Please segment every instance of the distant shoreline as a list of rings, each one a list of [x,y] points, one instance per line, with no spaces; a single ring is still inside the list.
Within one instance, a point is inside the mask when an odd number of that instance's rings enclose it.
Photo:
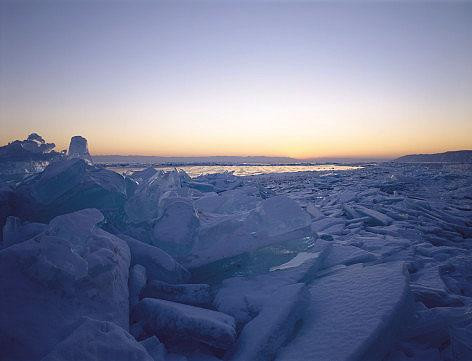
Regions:
[[[95,164],[110,165],[140,165],[145,164],[151,166],[170,166],[174,165],[178,166],[199,165],[216,165],[239,166],[243,165],[248,166],[287,165],[287,166],[310,165],[343,164],[355,164],[376,163],[390,161],[392,159],[376,158],[331,158],[309,159],[298,159],[286,157],[275,157],[253,156],[244,157],[236,156],[221,156],[199,157],[172,157],[150,156],[125,156],[105,155],[91,156]]]
[[[301,163],[214,163],[208,162],[178,163],[171,162],[167,163],[111,163],[93,162],[97,165],[109,168],[134,168],[138,167],[142,168],[151,167],[157,168],[176,167],[196,167],[200,166],[204,167],[206,166],[210,167],[214,166],[229,167],[266,167],[279,167],[284,166],[289,167],[304,166],[345,166],[362,164],[363,165],[373,164],[377,162],[351,162],[347,163],[335,162],[322,162],[317,163],[313,162]]]

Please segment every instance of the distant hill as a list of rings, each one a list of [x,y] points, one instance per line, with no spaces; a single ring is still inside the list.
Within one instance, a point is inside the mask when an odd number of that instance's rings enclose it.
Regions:
[[[472,150],[462,150],[460,151],[450,151],[442,153],[428,154],[421,154],[407,155],[396,159],[395,162],[408,163],[472,163]]]
[[[391,158],[377,157],[320,157],[314,158],[305,159],[304,162],[315,163],[319,164],[328,163],[353,164],[366,163],[378,163],[382,162],[391,161]]]

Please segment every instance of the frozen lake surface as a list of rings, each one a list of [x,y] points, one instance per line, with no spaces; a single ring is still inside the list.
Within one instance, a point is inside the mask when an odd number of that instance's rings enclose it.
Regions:
[[[186,167],[182,170],[146,168],[133,172],[94,166],[81,159],[65,159],[51,163],[42,173],[29,173],[0,181],[0,295],[0,347],[3,361],[80,361],[105,360],[112,354],[115,360],[172,361],[268,361],[472,361],[472,165],[383,163],[360,168],[336,166],[278,166]]]
[[[172,171],[174,168],[183,170],[191,177],[196,177],[201,175],[230,172],[237,176],[243,176],[276,173],[278,173],[312,171],[349,170],[362,168],[360,166],[325,164],[323,165],[203,165],[181,166],[172,167],[164,166],[155,167],[156,169],[166,171]],[[135,171],[143,170],[145,167],[137,167],[131,166],[127,167],[117,166],[107,166],[107,168],[121,174],[129,174]]]

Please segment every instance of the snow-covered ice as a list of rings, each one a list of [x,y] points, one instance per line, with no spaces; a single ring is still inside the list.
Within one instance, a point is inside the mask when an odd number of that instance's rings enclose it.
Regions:
[[[292,341],[287,344],[275,359],[280,361],[297,360],[330,360],[334,361],[355,360],[381,360],[388,352],[395,338],[405,325],[403,321],[412,315],[412,304],[403,263],[368,266],[354,265],[335,273],[314,281],[310,288],[310,298],[307,311],[303,318],[302,325]]]

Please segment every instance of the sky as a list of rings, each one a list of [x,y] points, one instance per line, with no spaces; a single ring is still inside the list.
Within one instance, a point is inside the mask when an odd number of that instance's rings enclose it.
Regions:
[[[128,1],[0,1],[0,144],[25,137],[33,131],[56,143],[58,150],[66,148],[72,135],[87,137],[92,154],[131,154],[177,156],[241,155],[289,156],[299,158],[326,157],[392,157],[412,153],[428,153],[472,148],[472,2],[350,2],[226,1]]]

